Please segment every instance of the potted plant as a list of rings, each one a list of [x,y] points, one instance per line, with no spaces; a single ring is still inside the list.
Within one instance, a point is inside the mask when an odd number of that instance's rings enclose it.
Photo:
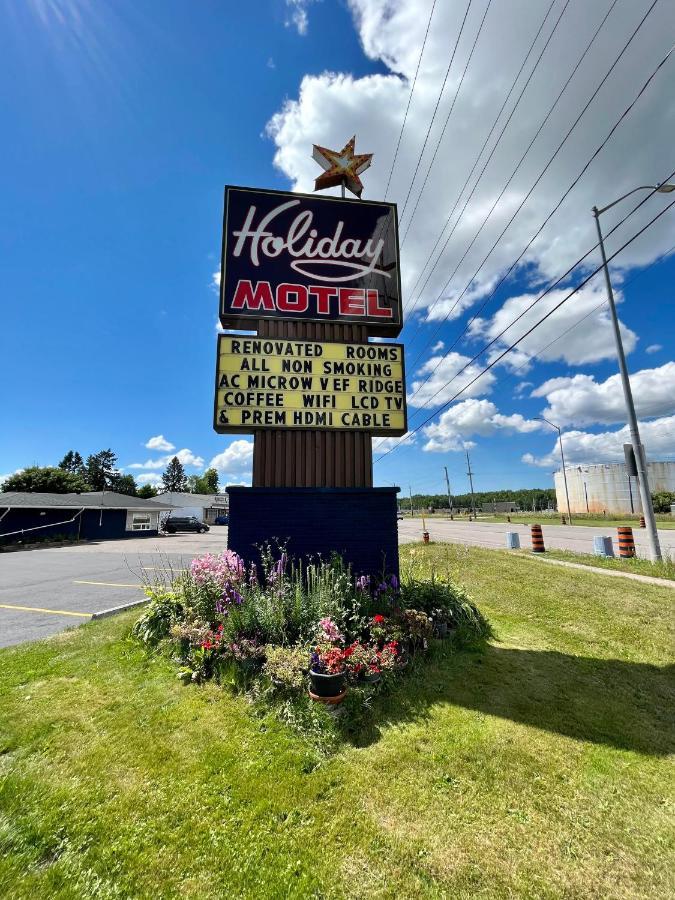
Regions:
[[[310,655],[310,669],[309,673],[311,685],[310,695],[312,699],[335,704],[341,702],[346,692],[346,677],[345,652],[342,648],[331,645],[318,645]]]

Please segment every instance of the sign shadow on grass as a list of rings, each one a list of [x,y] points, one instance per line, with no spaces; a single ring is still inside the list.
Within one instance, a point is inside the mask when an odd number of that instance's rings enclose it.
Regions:
[[[391,722],[413,721],[425,716],[432,706],[446,703],[531,726],[576,739],[662,757],[675,751],[675,665],[660,666],[623,660],[582,657],[558,652],[505,648],[488,643],[483,650],[471,652],[439,653],[377,705],[372,729],[359,735],[356,742],[362,745],[377,740],[379,728]]]

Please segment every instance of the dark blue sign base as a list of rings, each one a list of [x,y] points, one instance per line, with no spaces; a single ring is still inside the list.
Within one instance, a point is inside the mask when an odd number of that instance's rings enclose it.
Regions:
[[[259,547],[267,543],[284,545],[290,557],[306,560],[320,556],[327,561],[334,552],[340,554],[345,562],[350,565],[355,576],[366,574],[376,577],[385,574],[399,574],[397,515],[397,488],[263,488],[229,487],[227,491],[229,498],[229,519],[228,548],[236,552],[248,563],[260,563]]]

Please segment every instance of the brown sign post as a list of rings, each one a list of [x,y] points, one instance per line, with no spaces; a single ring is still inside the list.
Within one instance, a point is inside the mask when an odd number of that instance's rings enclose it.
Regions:
[[[401,436],[407,431],[403,345],[368,341],[368,336],[397,337],[402,327],[402,313],[396,207],[392,204],[234,187],[225,188],[221,277],[220,318],[223,328],[248,330],[249,334],[219,335],[214,407],[214,429],[220,433],[254,433],[252,488],[230,488],[230,525],[228,545],[247,559],[256,559],[259,545],[278,539],[296,557],[340,553],[356,572],[398,571],[396,488],[373,488],[371,435]],[[348,166],[351,141],[336,158]],[[354,157],[361,171],[369,157]]]

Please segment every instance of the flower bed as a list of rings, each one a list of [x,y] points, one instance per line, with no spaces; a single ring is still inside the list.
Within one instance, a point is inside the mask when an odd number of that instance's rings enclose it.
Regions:
[[[274,705],[287,719],[302,723],[309,717],[315,724],[320,706],[338,704],[348,695],[346,720],[353,719],[355,709],[366,710],[373,693],[384,690],[430,650],[434,636],[448,635],[457,647],[489,637],[490,627],[463,590],[446,578],[418,579],[409,571],[401,583],[392,575],[373,581],[364,575],[355,580],[339,557],[300,568],[282,552],[275,557],[269,548],[263,554],[262,572],[248,566],[232,551],[195,558],[187,569],[163,584],[156,583],[145,587],[150,601],[134,628],[135,635],[147,645],[166,647],[180,667],[177,675],[187,683],[212,679],[244,689],[263,702]]]

